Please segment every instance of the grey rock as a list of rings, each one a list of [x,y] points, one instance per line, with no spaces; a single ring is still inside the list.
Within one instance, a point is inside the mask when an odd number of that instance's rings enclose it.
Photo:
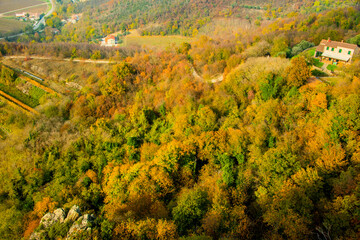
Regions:
[[[67,218],[66,216],[65,222],[71,221],[75,221],[81,216],[81,212],[79,206],[75,205],[73,206],[72,207],[68,213]]]
[[[57,222],[61,222],[60,223],[64,222],[65,216],[65,212],[62,208],[58,208],[52,213],[48,213],[43,216],[40,222],[45,228],[47,228],[51,226]]]
[[[81,232],[86,231],[90,231],[91,229],[90,225],[94,220],[95,219],[94,215],[90,214],[86,214],[82,216],[81,216],[71,227],[67,235],[67,238],[65,239],[72,239],[73,236]]]
[[[60,221],[60,223],[64,222],[66,216],[65,212],[63,208],[59,208],[55,210],[54,213],[55,216],[54,219],[56,222],[59,221]]]

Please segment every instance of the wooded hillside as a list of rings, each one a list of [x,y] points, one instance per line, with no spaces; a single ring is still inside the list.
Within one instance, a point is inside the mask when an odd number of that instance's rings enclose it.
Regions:
[[[33,106],[39,115],[24,114],[4,98],[0,98],[0,227],[0,239],[85,239],[183,239],[187,240],[238,239],[360,239],[360,61],[357,55],[350,64],[325,67],[314,55],[314,48],[321,39],[344,40],[355,44],[359,43],[360,16],[357,6],[351,1],[321,1],[271,1],[272,6],[284,6],[284,18],[274,18],[267,24],[253,25],[254,32],[243,29],[228,37],[197,35],[192,41],[164,49],[132,48],[106,48],[90,43],[58,43],[55,37],[47,43],[0,43],[3,66],[0,70],[0,86],[15,91],[21,96],[37,96],[37,102]],[[78,9],[99,6],[98,12],[86,13],[94,17],[105,11],[99,22],[111,19],[121,22],[129,14],[148,22],[158,19],[165,22],[176,15],[181,23],[179,29],[189,20],[203,18],[196,13],[201,12],[212,20],[229,1],[125,1],[124,1],[91,1],[77,5]],[[42,76],[58,92],[58,96],[24,91],[26,85],[12,68],[4,66],[14,66]],[[286,8],[295,2],[301,5],[297,11]],[[328,7],[319,15],[313,7]],[[250,4],[245,1],[233,1],[238,5]],[[251,1],[257,5],[264,1]],[[61,36],[66,36],[64,26]],[[77,35],[85,40],[87,35]],[[345,8],[342,4],[354,5]],[[121,9],[129,12],[120,14]]]

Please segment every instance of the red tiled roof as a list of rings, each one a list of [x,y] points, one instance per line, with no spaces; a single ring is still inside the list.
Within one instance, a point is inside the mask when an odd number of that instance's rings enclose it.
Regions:
[[[113,39],[115,40],[115,36],[111,35],[110,35],[105,38],[106,40]]]
[[[319,45],[316,47],[316,51],[320,52],[324,52],[325,45]]]

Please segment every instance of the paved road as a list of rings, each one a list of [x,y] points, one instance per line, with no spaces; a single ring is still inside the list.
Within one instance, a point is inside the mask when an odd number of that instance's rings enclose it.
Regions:
[[[44,24],[45,26],[45,18],[51,15],[55,10],[55,4],[54,0],[50,0],[50,1],[52,5],[52,6],[49,12],[44,16],[42,18],[39,22],[34,25],[33,29],[36,30],[40,27],[41,24]]]

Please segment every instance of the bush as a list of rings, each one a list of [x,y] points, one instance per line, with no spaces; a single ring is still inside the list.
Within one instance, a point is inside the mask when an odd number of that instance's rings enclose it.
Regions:
[[[298,44],[296,45],[292,48],[291,55],[294,56],[298,54],[311,47],[315,46],[314,43],[309,42],[304,40],[303,40]]]
[[[51,226],[48,231],[48,239],[59,239],[59,237],[65,237],[67,234],[69,230],[72,223],[69,221],[66,223],[62,223],[58,222]]]
[[[59,113],[59,108],[57,106],[51,105],[52,106],[48,106],[44,111],[44,114],[49,118],[57,116]]]
[[[312,75],[318,77],[324,77],[329,76],[327,74],[319,70],[315,69],[311,71]]]
[[[337,69],[337,66],[335,65],[330,65],[330,63],[327,67],[328,70],[333,71]]]
[[[320,62],[320,60],[315,58],[311,58],[311,64],[319,68],[320,68],[325,64],[322,62]]]

